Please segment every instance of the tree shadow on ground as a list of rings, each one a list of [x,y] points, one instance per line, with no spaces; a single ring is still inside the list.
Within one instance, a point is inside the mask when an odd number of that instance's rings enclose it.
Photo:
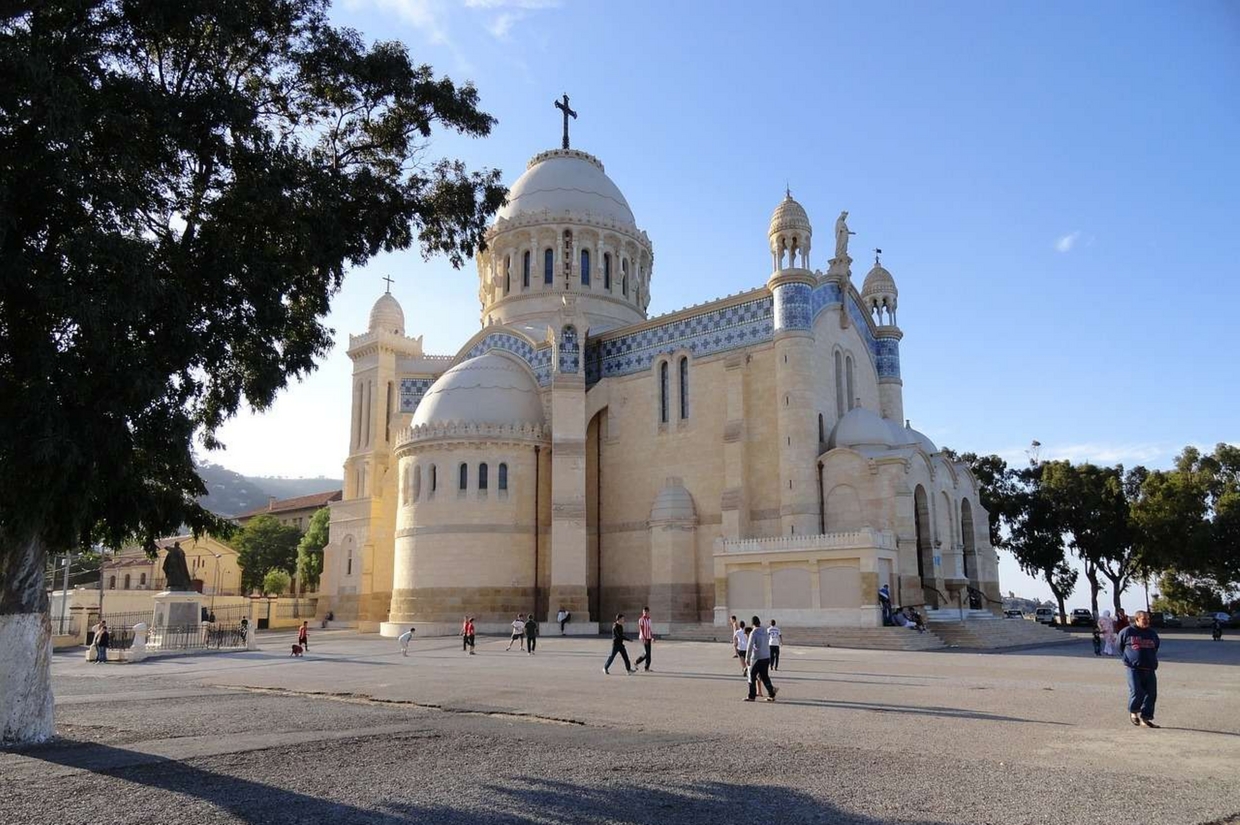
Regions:
[[[905,706],[853,701],[818,699],[803,699],[786,698],[777,700],[779,705],[787,705],[867,711],[885,713],[908,714],[919,716],[962,719],[973,719],[998,722],[1009,722],[1072,727],[1071,723],[1008,716],[966,709],[936,706]]]
[[[751,782],[694,782],[637,784],[631,781],[570,782],[529,776],[481,787],[478,799],[454,805],[449,801],[430,804],[400,798],[403,783],[395,783],[396,793],[365,807],[195,767],[184,762],[122,748],[61,740],[54,744],[23,750],[26,757],[208,802],[244,823],[327,822],[391,825],[406,823],[492,825],[519,825],[602,822],[644,825],[709,822],[715,825],[748,824],[777,817],[782,824],[807,822],[849,825],[941,825],[933,822],[868,816],[847,811],[796,789]],[[617,764],[615,771],[631,769]]]
[[[1159,664],[1177,663],[1240,666],[1240,632],[1233,631],[1233,635],[1217,642],[1210,639],[1207,630],[1198,635],[1185,635],[1160,631]],[[1078,643],[992,651],[996,653],[1015,655],[1062,657],[1084,659],[1112,659],[1117,666],[1121,666],[1118,656],[1095,656],[1089,639],[1087,635]]]

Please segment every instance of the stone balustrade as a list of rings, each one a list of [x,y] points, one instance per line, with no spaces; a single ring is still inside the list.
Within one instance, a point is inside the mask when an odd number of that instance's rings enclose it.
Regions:
[[[897,547],[895,537],[891,532],[866,527],[854,530],[829,532],[824,534],[773,537],[723,541],[723,550],[727,553],[780,553],[796,551],[813,551],[858,548],[875,548],[895,551]]]

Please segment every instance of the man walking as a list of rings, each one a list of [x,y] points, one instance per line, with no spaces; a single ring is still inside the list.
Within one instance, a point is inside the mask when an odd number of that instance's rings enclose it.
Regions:
[[[1135,615],[1136,623],[1125,628],[1120,632],[1118,639],[1123,662],[1126,668],[1129,691],[1128,708],[1132,725],[1150,728],[1158,728],[1154,721],[1157,686],[1158,651],[1160,643],[1159,635],[1150,627],[1150,614],[1146,611],[1138,611]]]
[[[636,673],[632,667],[625,647],[624,620],[624,614],[617,614],[612,630],[612,651],[604,667],[604,673],[609,676],[609,669],[617,654],[623,659],[628,675]]]
[[[535,618],[534,614],[530,614],[525,624],[524,628],[527,652],[527,655],[534,655],[535,651],[537,638],[539,634],[539,625]]]
[[[408,648],[416,628],[411,627],[409,630],[399,636],[398,640],[400,647],[403,656],[408,657]]]
[[[738,622],[733,635],[734,654],[734,658],[740,658],[742,666],[742,673],[747,673],[746,656],[748,641],[748,635],[745,631],[745,623],[743,620]]]
[[[524,650],[524,635],[525,627],[524,614],[518,614],[516,619],[511,623],[511,631],[510,642],[505,651],[510,650],[513,643],[517,642],[520,650]]]
[[[302,648],[303,652],[308,651],[308,621],[303,621],[298,630],[298,644]]]
[[[779,663],[779,657],[782,639],[782,633],[780,629],[777,625],[775,619],[771,619],[769,628],[767,632],[768,636],[770,651],[771,669],[777,671]]]
[[[748,695],[745,701],[755,701],[758,679],[766,687],[767,693],[766,701],[771,702],[775,701],[777,690],[773,685],[769,677],[770,655],[768,632],[761,624],[759,617],[752,616],[752,625],[746,657],[748,665]]]
[[[643,644],[644,652],[634,663],[635,668],[645,662],[644,670],[648,673],[651,669],[653,633],[649,607],[643,607],[643,612],[638,621],[638,639]]]
[[[463,652],[467,652],[471,655],[475,655],[475,631],[474,618],[471,616],[466,616],[463,623],[462,633],[463,641]]]

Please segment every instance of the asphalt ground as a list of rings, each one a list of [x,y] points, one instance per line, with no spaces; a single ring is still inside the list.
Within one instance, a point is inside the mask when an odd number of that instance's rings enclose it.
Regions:
[[[456,638],[420,639],[403,658],[393,640],[343,631],[313,632],[306,657],[289,657],[292,634],[261,634],[262,651],[152,659],[138,665],[87,665],[78,651],[54,656],[58,741],[19,752],[0,753],[0,823],[579,823],[1065,823],[1240,823],[1240,638],[1211,642],[1207,633],[1170,635],[1163,644],[1157,731],[1131,727],[1127,718],[1124,674],[1118,661],[1096,658],[1087,639],[1069,638],[1063,645],[997,654],[946,652],[905,653],[798,647],[788,638],[775,680],[779,701],[748,704],[738,663],[723,644],[655,642],[654,670],[627,677],[619,660],[603,675],[608,640],[544,637],[535,656],[505,649],[507,639],[480,638],[477,656],[464,655]]]

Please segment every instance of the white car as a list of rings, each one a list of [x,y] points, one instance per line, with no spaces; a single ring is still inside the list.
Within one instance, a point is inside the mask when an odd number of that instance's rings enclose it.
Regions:
[[[1040,607],[1035,610],[1034,618],[1036,622],[1044,624],[1054,624],[1055,612],[1054,608],[1044,607]]]

